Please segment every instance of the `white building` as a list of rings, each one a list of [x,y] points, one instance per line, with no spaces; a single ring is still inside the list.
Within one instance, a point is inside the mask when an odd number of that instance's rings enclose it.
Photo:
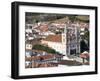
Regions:
[[[63,33],[58,35],[50,35],[46,37],[45,39],[41,40],[41,43],[45,45],[48,45],[48,47],[50,47],[56,50],[56,51],[64,55],[66,55],[66,31]],[[66,28],[66,27],[65,27]],[[66,30],[66,29],[65,30]]]
[[[26,49],[31,50],[32,48],[32,44],[26,44]]]
[[[26,29],[25,32],[28,33],[32,33],[32,29]]]

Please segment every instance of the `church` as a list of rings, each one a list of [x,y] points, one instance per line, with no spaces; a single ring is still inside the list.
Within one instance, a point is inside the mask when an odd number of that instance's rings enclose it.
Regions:
[[[44,39],[41,40],[41,44],[46,45],[51,48],[60,53],[61,54],[65,55],[66,56],[79,54],[80,52],[80,37],[79,28],[77,26],[71,27],[73,26],[65,26],[64,28],[64,32],[61,33],[63,34],[49,35]]]

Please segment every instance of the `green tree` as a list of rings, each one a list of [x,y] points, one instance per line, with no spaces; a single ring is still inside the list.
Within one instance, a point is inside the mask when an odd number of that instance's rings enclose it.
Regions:
[[[59,52],[57,52],[53,49],[47,46],[39,45],[41,44],[37,44],[35,45],[34,45],[32,49],[34,50],[38,50],[45,51],[48,53],[50,53],[55,54]]]
[[[85,30],[84,39],[87,40],[88,44],[89,47],[89,30],[86,28]]]
[[[73,15],[69,16],[68,17],[71,22],[73,22],[77,20],[76,16],[71,16]]]

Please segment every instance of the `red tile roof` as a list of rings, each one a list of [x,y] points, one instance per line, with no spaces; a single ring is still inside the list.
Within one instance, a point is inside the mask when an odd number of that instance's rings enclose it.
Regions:
[[[41,25],[39,28],[41,32],[45,32],[48,31],[48,25]]]
[[[60,35],[49,35],[45,40],[44,38],[45,41],[58,42],[62,42],[62,36]]]
[[[49,55],[39,56],[27,57],[24,59],[27,61],[36,60],[40,60],[42,57],[43,60],[47,60],[55,57],[56,58],[63,57],[63,55],[51,54],[47,54]]]

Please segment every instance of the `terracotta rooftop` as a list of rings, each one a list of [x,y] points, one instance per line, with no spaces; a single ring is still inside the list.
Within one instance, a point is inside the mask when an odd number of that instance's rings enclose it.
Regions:
[[[48,25],[41,25],[39,28],[41,32],[45,32],[48,31]]]
[[[62,58],[63,56],[64,55],[60,55],[48,54],[49,55],[39,56],[27,57],[24,59],[27,61],[36,60],[40,60],[42,57],[43,60],[47,60],[55,57],[56,58],[60,58],[58,57]]]
[[[60,35],[49,35],[48,37],[43,40],[47,41],[58,42],[62,42],[62,36]]]
[[[44,64],[32,63],[32,68],[36,68],[45,67],[57,67],[58,65],[58,63],[44,63]],[[31,68],[31,65],[27,66],[24,67],[26,68]]]
[[[39,50],[35,50],[29,49],[25,49],[25,51],[31,51],[39,53],[42,53],[46,51]]]

